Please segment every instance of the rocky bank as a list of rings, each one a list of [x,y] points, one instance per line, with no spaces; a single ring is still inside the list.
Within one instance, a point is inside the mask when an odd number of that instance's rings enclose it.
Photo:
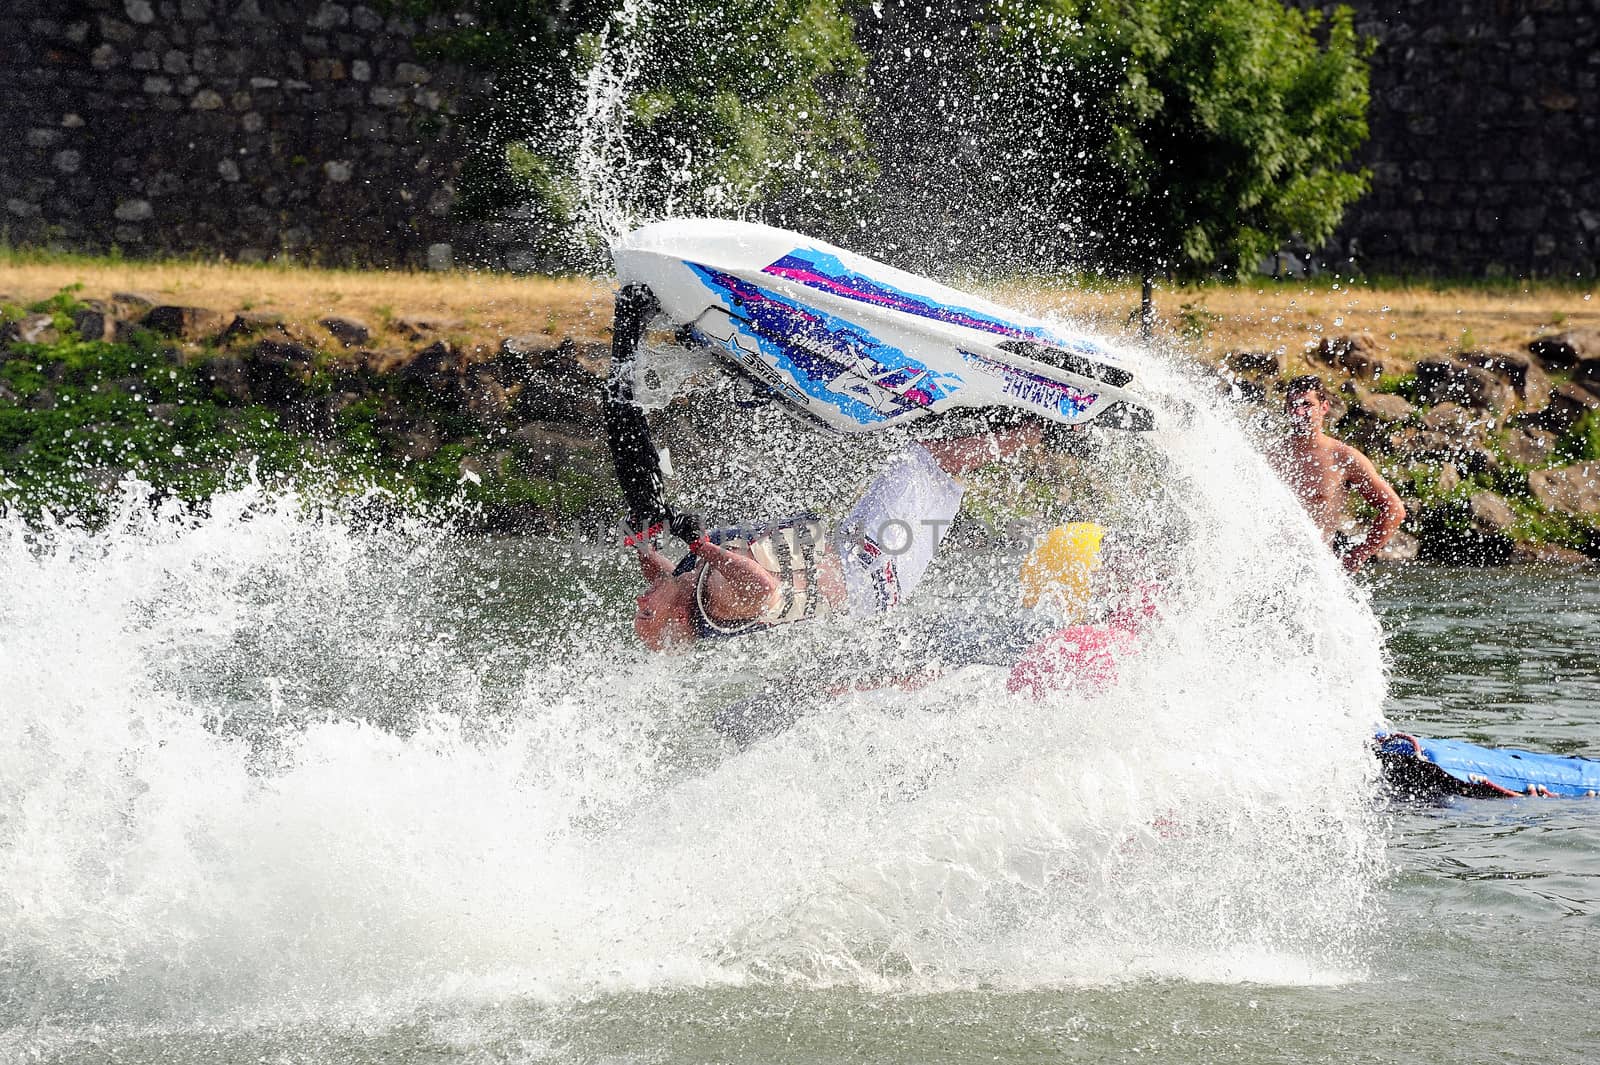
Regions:
[[[454,322],[426,314],[388,315],[376,323],[336,316],[297,326],[270,314],[176,305],[128,291],[100,299],[67,293],[24,307],[0,295],[0,490],[16,504],[93,511],[109,485],[134,470],[160,492],[201,500],[252,464],[259,475],[320,473],[336,480],[389,487],[424,500],[465,499],[480,526],[504,531],[610,519],[621,506],[603,439],[599,390],[610,352],[602,342],[513,335],[488,345],[456,339]],[[1534,339],[1523,351],[1455,351],[1388,368],[1370,336],[1328,338],[1305,357],[1335,388],[1334,432],[1369,453],[1403,496],[1410,516],[1385,555],[1391,560],[1495,565],[1523,561],[1581,563],[1600,557],[1600,333],[1578,332]],[[1279,352],[1241,351],[1228,354],[1217,368],[1219,385],[1270,435],[1288,379],[1302,370]]]
[[[1329,337],[1305,355],[1312,368],[1333,386],[1335,398],[1330,431],[1366,452],[1402,495],[1409,517],[1383,556],[1393,561],[1477,564],[1524,562],[1583,563],[1600,558],[1600,332],[1580,331],[1533,339],[1520,351],[1462,350],[1419,358],[1409,367],[1387,367],[1372,336]],[[1218,367],[1221,386],[1241,403],[1259,409],[1258,423],[1268,430],[1280,411],[1287,382],[1297,373],[1281,351],[1228,353]]]
[[[607,513],[619,505],[603,442],[598,385],[610,352],[605,346],[537,335],[505,337],[492,349],[451,339],[456,323],[424,314],[392,316],[379,323],[330,316],[311,326],[289,324],[275,315],[167,304],[127,291],[103,299],[81,299],[70,293],[22,308],[0,297],[0,480],[22,504],[92,509],[99,489],[132,470],[163,492],[201,499],[253,463],[259,476],[317,474],[339,481],[392,488],[423,500],[466,499],[479,523],[492,529],[527,529]]]

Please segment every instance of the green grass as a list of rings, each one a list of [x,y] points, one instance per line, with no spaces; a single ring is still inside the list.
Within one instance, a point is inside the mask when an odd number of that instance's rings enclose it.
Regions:
[[[1600,460],[1600,411],[1592,411],[1584,416],[1565,434],[1558,440],[1552,451],[1553,464],[1565,464],[1586,461]]]
[[[1397,374],[1383,374],[1372,387],[1375,393],[1397,395],[1413,403],[1417,402],[1417,375],[1413,372]]]

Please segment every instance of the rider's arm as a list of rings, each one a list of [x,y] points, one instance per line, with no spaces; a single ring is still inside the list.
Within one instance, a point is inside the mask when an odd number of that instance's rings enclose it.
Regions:
[[[779,586],[777,577],[763,568],[753,558],[730,551],[702,538],[689,549],[712,570],[705,583],[705,608],[715,619],[723,621],[739,621],[757,618],[766,607]]]
[[[1347,485],[1355,490],[1377,512],[1363,542],[1353,548],[1345,557],[1346,568],[1352,572],[1378,553],[1394,534],[1406,517],[1406,512],[1400,497],[1377,470],[1371,461],[1357,449],[1346,447]]]

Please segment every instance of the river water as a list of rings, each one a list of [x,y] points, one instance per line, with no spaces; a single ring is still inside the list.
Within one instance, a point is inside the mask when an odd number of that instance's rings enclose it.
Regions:
[[[1590,1061],[1600,1059],[1593,953],[1600,938],[1600,833],[1592,803],[1544,800],[1397,805],[1379,801],[1350,728],[1311,737],[1351,748],[1330,760],[1262,718],[1218,739],[1203,728],[1203,697],[1160,709],[1175,746],[1125,704],[1100,723],[1018,711],[981,668],[955,673],[948,689],[819,700],[817,716],[740,754],[704,725],[762,663],[717,672],[703,659],[646,659],[626,644],[626,570],[609,550],[543,541],[470,542],[425,524],[373,530],[258,489],[222,498],[209,518],[129,516],[110,532],[8,530],[4,742],[0,749],[0,1061],[1229,1061]],[[1349,598],[1388,632],[1390,721],[1418,733],[1600,754],[1600,582],[1572,571],[1379,571]],[[1256,679],[1171,674],[1167,684],[1225,683],[1246,701]],[[789,664],[819,649],[799,638],[771,655]]]
[[[635,580],[616,550],[570,541],[467,538],[442,522],[250,483],[189,514],[125,485],[120,510],[101,529],[0,523],[0,1061],[632,1062],[791,1061],[1600,1061],[1593,960],[1600,910],[1595,806],[1548,800],[1409,806],[1384,802],[1365,742],[1379,719],[1422,733],[1600,755],[1600,582],[1571,572],[1388,571],[1350,583],[1231,418],[1178,370],[1148,367],[1147,386],[1188,412],[1157,434],[1115,435],[1059,474],[1101,486],[1075,501],[1124,531],[1127,555],[1161,584],[1161,607],[1110,687],[1034,700],[1007,692],[1004,666],[964,665],[917,689],[827,690],[839,662],[893,673],[940,658],[928,619],[981,626],[1015,611],[1017,553],[999,537],[956,539],[909,608],[879,619],[832,619],[676,656],[649,656],[628,631]],[[712,433],[725,472],[681,490],[715,512],[847,499],[874,462],[813,453],[810,435],[754,420],[750,442],[735,428]],[[742,750],[712,726],[719,712],[765,686],[799,715],[792,726]],[[759,499],[713,489],[753,483],[740,454],[769,472]]]

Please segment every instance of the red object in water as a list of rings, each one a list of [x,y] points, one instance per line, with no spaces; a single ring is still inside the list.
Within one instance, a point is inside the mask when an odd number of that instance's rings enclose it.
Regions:
[[[1007,682],[1009,692],[1025,694],[1038,698],[1069,685],[1086,694],[1095,694],[1117,680],[1116,660],[1133,648],[1137,636],[1131,629],[1112,625],[1073,625],[1060,629],[1036,642],[1013,667]]]

